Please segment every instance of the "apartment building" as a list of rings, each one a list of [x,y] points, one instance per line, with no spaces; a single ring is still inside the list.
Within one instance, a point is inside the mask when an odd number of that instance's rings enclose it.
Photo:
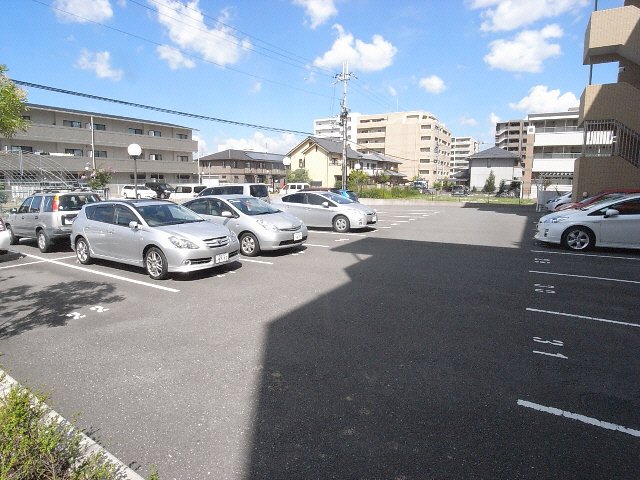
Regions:
[[[437,181],[441,181],[450,177],[451,132],[433,114],[423,111],[409,111],[370,115],[360,115],[357,124],[357,149],[363,153],[379,153],[396,158],[402,162],[399,167],[399,172],[405,175],[409,179],[418,177],[428,181],[430,186]]]
[[[453,178],[458,175],[469,169],[469,163],[468,158],[469,156],[479,152],[480,142],[472,137],[467,136],[451,137],[451,158],[450,163],[449,178]]]
[[[328,117],[314,120],[314,126],[313,131],[315,137],[323,138],[327,138],[338,141],[342,141],[343,137],[343,128],[340,123],[340,116]],[[353,145],[357,142],[354,125],[357,124],[360,114],[356,113],[349,113],[347,120],[347,139],[350,144]]]
[[[98,168],[110,169],[113,173],[111,184],[132,183],[134,176],[134,162],[128,155],[127,148],[132,142],[142,146],[142,155],[136,160],[138,182],[158,180],[173,183],[197,181],[197,165],[193,160],[193,152],[197,151],[197,143],[192,137],[192,128],[162,122],[33,104],[28,104],[23,116],[32,123],[27,132],[19,132],[11,139],[0,137],[0,151],[7,153],[3,157],[5,162],[19,162],[23,155],[33,160],[37,155],[40,165],[56,165],[60,176],[64,175],[80,179],[86,172]],[[38,172],[32,172],[35,179]]]
[[[555,112],[528,114],[526,119],[501,122],[496,125],[496,146],[519,156],[522,168],[517,170],[513,180],[522,182],[522,195],[526,198],[536,198],[539,190],[567,191],[572,189],[575,160],[581,155],[584,133],[578,125],[578,107],[562,112]]]
[[[271,153],[229,149],[202,157],[198,161],[200,176],[200,180],[204,183],[263,183],[273,187],[283,184],[286,179],[286,171],[283,161],[285,155]]]
[[[618,62],[619,67],[616,83],[593,85],[587,85],[580,99],[579,122],[584,131],[585,146],[584,155],[576,161],[573,194],[574,198],[580,198],[584,192],[593,193],[607,188],[640,187],[640,107],[640,38],[638,34],[640,27],[640,0],[626,0],[623,7],[593,11],[585,33],[583,64],[596,68],[600,64]]]

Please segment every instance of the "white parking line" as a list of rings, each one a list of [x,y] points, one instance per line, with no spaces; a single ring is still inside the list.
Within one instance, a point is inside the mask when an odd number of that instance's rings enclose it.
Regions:
[[[366,237],[366,235],[365,234],[351,233],[342,233],[326,231],[314,231],[313,233],[325,234],[334,235],[354,236],[362,237]]]
[[[530,270],[529,273],[534,273],[547,275],[562,276],[588,279],[608,281],[623,283],[640,284],[640,281],[620,279],[616,279],[610,278],[589,276],[583,275],[567,274],[563,273],[547,272]]]
[[[47,259],[29,254],[22,254],[28,257],[34,258],[45,262],[52,263],[57,265],[82,271],[127,282],[137,284],[175,293],[179,292],[180,290],[164,286],[127,278],[122,276],[98,271],[76,265],[72,265],[51,259]]]
[[[264,261],[251,259],[245,258],[240,258],[239,260],[242,262],[258,263],[259,264],[273,265],[273,262]]]
[[[526,311],[537,313],[542,313],[552,315],[589,320],[621,325],[628,326],[636,327],[640,328],[640,324],[631,323],[594,317],[574,314],[544,310],[531,308],[526,308]]]
[[[42,263],[48,260],[39,260],[35,261],[23,263],[22,263],[0,267],[0,270],[5,269],[13,268],[30,265],[41,263]],[[72,256],[67,256],[54,259],[55,260],[62,260],[71,258],[75,258],[75,255],[70,255]],[[13,253],[21,254],[21,252],[11,251]]]
[[[546,250],[531,250],[531,252],[536,253],[542,253],[552,255],[564,255],[579,256],[601,258],[631,260],[640,261],[640,257],[628,257],[608,255],[587,254],[583,253],[563,252],[558,252]]]
[[[330,246],[324,245],[313,244],[305,243],[305,246],[317,247],[324,248],[331,248]]]
[[[531,402],[519,399],[517,402],[518,405],[538,411],[564,417],[591,425],[610,430],[617,431],[640,438],[640,431],[608,422],[606,422],[590,417],[562,410],[557,408],[545,406]]]

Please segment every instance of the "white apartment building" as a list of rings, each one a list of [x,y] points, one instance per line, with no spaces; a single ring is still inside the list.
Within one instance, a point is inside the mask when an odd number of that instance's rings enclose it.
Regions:
[[[357,150],[363,153],[380,153],[397,159],[402,162],[399,166],[399,172],[405,175],[407,179],[422,178],[430,185],[437,181],[448,179],[450,174],[451,132],[433,114],[423,111],[408,111],[369,115],[360,115],[356,125]]]
[[[342,141],[343,135],[343,129],[340,123],[340,116],[328,117],[314,120],[314,136],[316,137]],[[354,126],[357,122],[360,114],[356,113],[349,113],[347,120],[347,140],[353,148],[356,142],[355,130]]]
[[[570,191],[572,188],[575,160],[582,155],[584,136],[583,129],[578,126],[579,111],[577,107],[564,112],[556,112],[528,114],[526,119],[501,122],[496,125],[496,146],[517,154],[523,159],[524,171],[522,179],[522,195],[528,198],[536,198],[538,190]]]
[[[455,174],[456,174],[469,169],[469,162],[467,158],[471,155],[479,152],[480,142],[472,137],[467,136],[451,137],[451,145],[450,178],[453,178]]]

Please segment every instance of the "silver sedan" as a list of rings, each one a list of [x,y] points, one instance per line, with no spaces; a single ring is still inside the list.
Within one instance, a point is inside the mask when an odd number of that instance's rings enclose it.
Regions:
[[[377,212],[366,206],[334,193],[328,192],[302,192],[286,195],[273,201],[272,204],[301,219],[310,227],[331,227],[337,232],[343,233],[353,229],[365,228],[377,222]]]
[[[212,224],[185,207],[166,200],[127,200],[101,202],[85,205],[72,223],[71,244],[80,263],[89,264],[94,257],[143,267],[152,279],[165,279],[169,272],[188,272],[220,266],[238,259],[239,245],[236,235],[223,226]]]
[[[227,227],[238,235],[241,254],[248,256],[255,256],[262,250],[276,250],[294,247],[306,241],[308,234],[305,224],[299,219],[255,197],[240,195],[217,195],[213,196],[205,196],[185,202],[183,205],[197,213],[204,218]]]

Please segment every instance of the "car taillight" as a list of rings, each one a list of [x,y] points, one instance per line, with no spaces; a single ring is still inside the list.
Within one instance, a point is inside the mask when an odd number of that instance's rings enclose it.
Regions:
[[[58,210],[59,203],[59,199],[58,195],[54,195],[52,205],[52,212],[57,212]]]
[[[3,224],[5,223],[0,220],[0,231],[5,231],[6,229],[5,225]]]

